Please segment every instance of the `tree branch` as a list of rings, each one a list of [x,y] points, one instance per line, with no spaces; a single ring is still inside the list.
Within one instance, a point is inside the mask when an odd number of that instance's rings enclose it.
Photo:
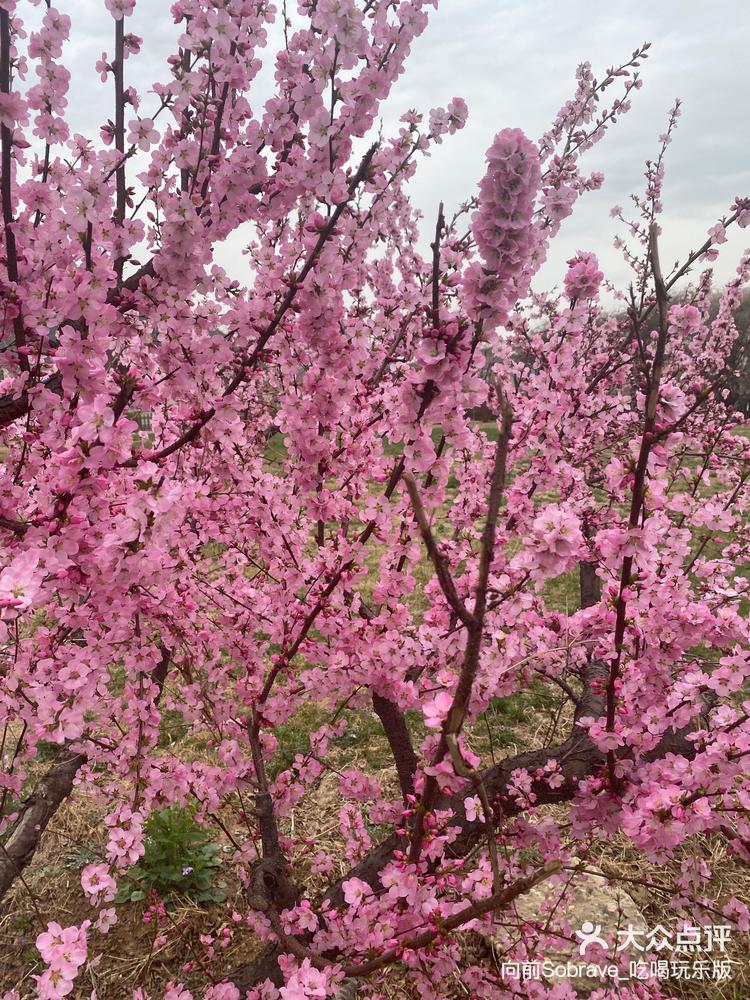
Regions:
[[[458,618],[469,628],[476,624],[474,616],[467,610],[456,589],[447,561],[441,551],[433,535],[418,489],[415,477],[411,473],[405,472],[402,477],[408,492],[416,520],[428,555],[433,565],[443,593],[449,605]]]
[[[493,911],[504,908],[521,895],[560,870],[562,866],[558,860],[547,864],[529,876],[519,879],[510,885],[486,898],[468,905],[451,916],[441,921],[436,929],[425,931],[384,952],[377,958],[367,962],[344,966],[344,972],[347,977],[364,978],[392,963],[399,960],[405,950],[417,950],[428,946],[437,939],[447,936],[450,932],[461,928],[464,924]]]
[[[412,745],[411,737],[402,711],[393,701],[373,691],[372,696],[373,708],[381,722],[393,756],[403,797],[414,794],[414,776],[418,765],[418,761]]]
[[[120,154],[120,159],[115,172],[116,192],[115,221],[120,228],[124,222],[126,209],[125,138],[124,111],[125,107],[124,86],[124,17],[120,16],[115,22],[115,54],[113,64],[113,72],[115,91],[115,148]],[[125,259],[119,256],[115,262],[118,287],[122,282],[122,275]]]
[[[248,722],[247,730],[258,790],[255,794],[257,815],[261,837],[262,857],[252,865],[251,885],[247,894],[249,905],[254,909],[270,914],[295,905],[299,894],[297,888],[290,879],[288,862],[281,848],[279,832],[269,787],[258,732],[260,720],[255,712]]]
[[[603,688],[607,673],[606,665],[594,659],[584,671],[582,693],[568,738],[560,744],[518,754],[481,771],[481,778],[490,800],[501,803],[504,819],[526,812],[528,805],[513,794],[513,773],[520,768],[532,775],[543,772],[546,765],[554,760],[558,764],[563,783],[553,789],[546,781],[533,778],[531,788],[535,807],[570,802],[575,796],[581,781],[599,774],[606,765],[606,756],[592,742],[586,730],[576,724],[582,717],[603,715],[605,698]],[[324,902],[335,908],[345,905],[343,884],[351,878],[361,879],[376,892],[382,891],[379,876],[402,844],[402,839],[394,832],[370,851],[364,859],[329,887],[316,909]],[[468,820],[464,805],[465,793],[441,800],[440,807],[452,810],[451,826],[459,827],[459,832],[449,849],[451,857],[464,857],[486,834],[483,820]],[[277,958],[284,950],[272,945],[250,963],[235,970],[230,979],[241,991],[250,989],[265,979],[282,984]],[[644,755],[645,761],[654,762],[671,753],[693,760],[696,753],[695,743],[687,737],[696,727],[696,719],[678,731],[669,730],[652,751]],[[618,757],[625,759],[629,752],[624,748]]]
[[[61,804],[71,793],[76,773],[86,760],[86,755],[63,749],[56,761],[36,786],[24,805],[6,844],[0,851],[0,899],[2,899],[15,880],[31,861],[44,831]]]
[[[0,188],[0,196],[4,228],[6,265],[9,283],[16,285],[18,281],[18,258],[13,225],[14,221],[12,202],[12,133],[6,125],[0,126],[0,166],[2,174]],[[11,52],[10,19],[9,11],[3,7],[0,11],[0,93],[9,94],[11,86]],[[18,311],[13,320],[14,336],[18,361],[21,371],[28,372],[29,363],[24,350],[26,343],[25,330],[21,312],[21,305],[15,295],[15,307]]]
[[[440,739],[433,763],[440,764],[449,748],[448,737],[457,738],[461,731],[469,707],[473,687],[480,664],[486,607],[488,581],[494,551],[499,511],[505,487],[509,443],[512,431],[513,417],[512,409],[501,387],[497,386],[497,394],[501,412],[501,426],[495,452],[485,524],[482,535],[477,582],[475,592],[474,610],[467,623],[467,636],[461,672],[451,706],[444,721]],[[425,830],[424,823],[425,817],[434,808],[439,789],[437,779],[429,774],[425,779],[424,791],[416,814],[409,856],[413,864],[419,860]],[[480,777],[476,783],[479,790],[483,782]]]
[[[637,527],[644,502],[648,463],[653,445],[660,385],[665,357],[668,332],[668,299],[659,261],[656,223],[652,223],[650,230],[650,256],[659,315],[659,327],[653,363],[649,374],[644,423],[639,453],[635,470],[628,527],[632,530]],[[614,641],[614,655],[612,659],[607,683],[606,726],[608,732],[614,732],[616,713],[616,690],[621,671],[626,624],[627,591],[632,581],[633,557],[629,555],[623,558],[617,602]],[[607,767],[610,786],[614,792],[620,787],[616,771],[616,755],[611,750],[607,756]]]
[[[443,202],[440,202],[438,212],[434,241],[432,245],[433,258],[432,265],[432,324],[435,329],[439,329],[440,323],[440,241],[445,225]]]

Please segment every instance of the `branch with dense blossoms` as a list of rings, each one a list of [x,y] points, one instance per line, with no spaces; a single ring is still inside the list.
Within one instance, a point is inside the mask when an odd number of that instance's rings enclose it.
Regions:
[[[348,204],[348,199],[339,203],[322,230],[314,247],[300,270],[293,278],[285,295],[268,324],[247,356],[241,359],[236,372],[223,391],[222,398],[230,397],[247,379],[262,357],[264,349],[278,328],[282,320],[293,304],[298,291],[318,260],[323,249],[333,233]],[[149,461],[158,462],[170,456],[197,439],[200,433],[217,413],[216,407],[212,406],[202,412],[195,422],[171,443],[147,456]],[[349,181],[348,190],[349,199],[353,196],[359,185],[366,176],[378,147],[373,144],[364,155],[357,170]],[[136,468],[142,459],[136,455],[122,463],[123,468]]]
[[[405,939],[375,958],[366,961],[344,964],[341,970],[346,981],[367,978],[379,971],[402,960],[406,953],[430,947],[434,942],[446,939],[455,931],[460,931],[465,925],[485,915],[499,912],[521,896],[562,869],[561,861],[553,861],[545,864],[539,869],[524,877],[518,879],[487,897],[468,904],[461,909],[438,921],[432,929]],[[309,950],[300,940],[285,932],[276,910],[268,909],[267,916],[281,947],[285,948],[298,959],[308,962],[318,969],[329,969],[334,963],[334,956],[323,956]],[[243,990],[247,987],[244,980],[238,980],[238,973],[232,982]]]
[[[648,391],[645,407],[643,430],[640,448],[635,468],[628,522],[631,531],[637,528],[644,504],[648,464],[654,442],[657,409],[665,359],[669,329],[668,298],[659,260],[657,226],[653,221],[650,232],[650,258],[654,279],[658,316],[658,333],[653,361],[648,372]],[[616,686],[620,675],[626,624],[627,601],[626,593],[631,584],[634,560],[632,555],[626,555],[623,560],[616,609],[614,644],[615,654],[611,664],[607,686],[607,703],[606,707],[607,731],[613,734],[616,714]],[[608,770],[610,783],[613,790],[619,789],[619,779],[616,772],[616,758],[611,749],[608,753]]]
[[[35,785],[12,821],[10,832],[4,844],[0,846],[0,901],[32,860],[46,829],[58,810],[72,793],[76,776],[86,761],[86,754],[66,747],[61,747],[54,762],[43,776]],[[151,678],[157,687],[154,703],[157,707],[162,696],[169,668],[171,651],[162,644],[160,657],[151,674]]]
[[[594,743],[580,723],[581,718],[601,716],[605,707],[604,683],[608,673],[606,664],[592,660],[581,678],[583,687],[569,736],[562,743],[519,754],[480,771],[479,775],[490,801],[499,805],[493,817],[495,825],[543,805],[557,805],[574,800],[587,781],[601,776],[606,768],[607,756]],[[362,880],[376,893],[384,891],[379,879],[383,870],[403,846],[402,835],[394,833],[369,852],[363,860],[330,886],[315,908],[319,914],[345,905],[345,884],[351,880]],[[469,818],[465,804],[468,793],[464,792],[450,798],[437,800],[436,807],[449,811],[457,833],[450,844],[449,857],[464,858],[486,835],[486,823],[482,817]],[[278,959],[284,950],[284,940],[279,944],[271,946],[256,959],[234,971],[229,980],[243,992],[268,979],[280,986],[281,982]],[[679,755],[690,761],[697,752],[695,743],[689,738],[691,731],[703,723],[697,719],[678,730],[668,730],[654,749],[644,756],[650,763],[671,755]],[[357,972],[357,963],[349,962],[345,967],[347,977],[368,974],[386,964],[380,957],[359,965],[363,972]],[[590,566],[583,565],[581,578],[585,599],[597,599],[598,592]],[[515,776],[520,770],[534,776],[526,799],[518,799],[515,789]],[[549,764],[554,762],[560,779],[553,788],[546,779]],[[402,948],[389,955],[388,962],[397,961],[403,952]],[[325,955],[329,965],[342,961],[340,957]],[[627,760],[628,752],[620,750],[617,759]]]
[[[538,870],[527,876],[519,879],[488,897],[470,904],[440,922],[437,928],[424,932],[395,946],[376,958],[360,963],[344,966],[345,977],[364,978],[402,958],[405,951],[414,951],[428,947],[437,940],[447,937],[452,931],[459,930],[465,925],[483,915],[500,911],[519,897],[561,870],[562,866],[560,862],[553,861],[547,863]]]

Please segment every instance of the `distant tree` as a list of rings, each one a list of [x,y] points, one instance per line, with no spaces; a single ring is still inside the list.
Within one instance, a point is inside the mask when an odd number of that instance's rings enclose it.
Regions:
[[[750,296],[746,292],[734,314],[734,321],[738,332],[730,353],[729,366],[732,371],[728,381],[728,386],[730,391],[729,402],[746,416],[750,416]]]

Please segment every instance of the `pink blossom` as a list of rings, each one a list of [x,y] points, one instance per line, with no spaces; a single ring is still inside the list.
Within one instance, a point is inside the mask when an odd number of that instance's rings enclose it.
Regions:
[[[135,0],[105,0],[105,6],[115,20],[121,20],[124,16],[129,16],[133,13],[135,6]]]
[[[356,909],[362,902],[372,895],[372,890],[368,884],[357,878],[352,878],[343,883],[344,897],[349,906]]]
[[[109,74],[112,70],[111,64],[109,62],[106,52],[102,52],[100,60],[97,61],[95,66],[97,73],[99,73],[102,82],[106,82]]]
[[[74,440],[78,439],[91,442],[101,438],[105,440],[114,424],[114,414],[106,399],[98,397],[91,404],[81,404],[78,413],[80,424],[74,433]]]
[[[50,968],[39,976],[33,976],[36,984],[37,997],[41,1000],[57,1000],[62,997],[69,995],[74,988],[74,983],[72,979],[67,979],[58,969]]]
[[[0,124],[12,131],[17,125],[23,125],[27,124],[28,120],[26,109],[27,106],[21,94],[12,91],[9,93],[0,93]]]
[[[565,277],[565,292],[570,300],[582,299],[591,299],[596,297],[604,275],[598,268],[598,261],[595,254],[586,252],[579,252],[576,256],[568,260],[568,270]]]
[[[135,55],[139,53],[143,42],[143,39],[133,33],[126,33],[123,39],[126,59],[130,55]]]
[[[537,233],[532,221],[534,201],[540,177],[537,147],[519,129],[507,129],[497,134],[486,155],[488,167],[479,189],[479,207],[472,217],[472,231],[483,263],[483,273],[475,267],[469,270],[464,278],[467,303],[477,316],[483,316],[495,323],[504,322],[507,310],[519,296],[525,294],[526,282],[522,276],[532,257]]]
[[[39,567],[40,552],[33,549],[28,549],[19,553],[0,573],[0,619],[11,620],[30,608],[39,593],[44,574]]]
[[[86,928],[74,926],[63,928],[55,922],[48,923],[47,930],[39,935],[36,940],[36,946],[43,959],[50,967],[47,982],[56,989],[63,990],[59,995],[64,995],[68,992],[67,983],[74,980],[80,967],[87,959]]]
[[[99,915],[94,925],[99,932],[106,935],[110,929],[117,922],[118,918],[117,913],[114,907],[111,907],[100,910]]]
[[[329,994],[329,979],[326,973],[318,970],[311,964],[310,960],[306,958],[302,962],[299,967],[288,979],[286,985],[279,990],[280,1000],[308,1000],[308,998],[326,998]]]
[[[670,324],[674,327],[676,335],[686,337],[695,334],[700,328],[702,322],[702,318],[700,312],[695,306],[689,305],[675,305],[670,307],[669,312],[669,318]]]
[[[100,898],[104,901],[111,901],[115,897],[116,883],[109,873],[108,865],[102,864],[90,864],[84,868],[81,874],[81,884],[85,894],[92,902],[96,902]]]
[[[571,214],[576,198],[576,193],[573,188],[562,185],[562,186],[547,191],[542,198],[542,206],[545,213],[553,223],[558,224]]]
[[[193,994],[180,984],[175,984],[173,981],[166,984],[163,1000],[193,1000]]]
[[[615,730],[609,731],[604,723],[599,721],[591,723],[588,730],[592,740],[599,749],[605,752],[615,750],[622,746],[624,741],[621,733],[616,725]]]
[[[531,526],[531,533],[527,543],[540,570],[548,576],[562,571],[572,559],[576,558],[583,542],[579,520],[571,510],[551,503],[535,518]]]
[[[155,127],[152,119],[148,118],[135,119],[129,123],[128,142],[133,145],[137,145],[141,150],[146,151],[159,139],[159,134]]]
[[[441,727],[444,719],[453,701],[453,697],[451,693],[447,691],[440,691],[428,702],[423,706],[423,710],[425,719],[425,725],[429,728],[437,729]]]
[[[240,992],[235,986],[229,983],[219,983],[208,988],[204,995],[204,1000],[240,1000]]]
[[[468,796],[464,801],[464,808],[467,820],[472,823],[479,821],[484,821],[484,813],[480,798],[477,796]]]
[[[107,848],[108,854],[117,865],[128,866],[134,864],[143,853],[144,849],[141,836],[138,836],[136,832],[120,828],[113,828],[110,832]]]

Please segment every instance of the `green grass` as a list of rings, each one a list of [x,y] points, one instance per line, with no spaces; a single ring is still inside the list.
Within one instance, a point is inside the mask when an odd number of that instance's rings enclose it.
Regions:
[[[392,758],[380,721],[372,712],[364,710],[347,710],[342,713],[348,724],[343,734],[331,743],[336,751],[337,766],[344,768],[350,766],[364,766],[373,770],[379,770],[390,765]],[[274,734],[278,742],[277,749],[268,767],[269,777],[274,778],[283,771],[292,767],[296,758],[310,753],[310,735],[330,719],[333,713],[322,705],[309,701],[283,723],[275,727]],[[414,715],[412,722],[414,731],[418,731],[417,713],[409,713]]]

